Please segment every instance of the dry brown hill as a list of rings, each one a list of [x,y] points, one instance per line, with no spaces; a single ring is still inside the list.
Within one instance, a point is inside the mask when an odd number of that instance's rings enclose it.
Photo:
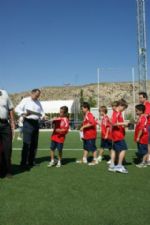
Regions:
[[[53,87],[45,87],[41,88],[41,100],[65,100],[69,99],[80,98],[80,94],[82,89],[83,91],[83,96],[85,100],[91,97],[97,101],[98,97],[98,89],[97,84],[86,84],[88,85],[77,86],[73,86]],[[129,112],[133,107],[133,88],[132,83],[126,82],[122,82],[124,83],[101,83],[99,87],[100,93],[99,100],[100,98],[100,105],[110,105],[111,102],[118,99],[123,98],[129,103]],[[12,100],[15,106],[21,99],[21,97],[25,97],[31,93],[27,91],[28,92],[16,93],[11,95]],[[139,87],[137,82],[135,85],[136,96],[136,100],[138,103],[138,97]],[[148,94],[150,94],[149,89],[150,91],[150,82],[148,82]]]

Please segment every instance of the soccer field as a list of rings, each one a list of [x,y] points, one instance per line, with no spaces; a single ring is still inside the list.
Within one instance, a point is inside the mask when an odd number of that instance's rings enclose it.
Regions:
[[[129,171],[129,174],[112,173],[107,171],[106,160],[94,167],[90,167],[87,165],[79,165],[75,163],[76,159],[81,158],[82,154],[82,142],[80,141],[78,132],[71,132],[68,134],[64,148],[64,154],[63,167],[59,168],[47,168],[47,164],[49,160],[49,132],[40,132],[39,148],[36,161],[38,165],[29,171],[21,172],[19,169],[21,142],[14,141],[13,148],[13,165],[14,175],[13,179],[0,179],[0,225],[150,225],[150,219],[149,209],[150,201],[150,196],[149,192],[150,186],[150,167],[141,169],[135,167],[134,161],[136,146],[133,141],[133,133],[127,133],[127,141],[129,149],[127,156],[128,165],[126,166]],[[100,138],[98,136],[97,143],[99,147]],[[109,155],[106,150],[106,155]]]

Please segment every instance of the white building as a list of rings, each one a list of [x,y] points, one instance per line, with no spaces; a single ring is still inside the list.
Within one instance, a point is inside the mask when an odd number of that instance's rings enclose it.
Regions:
[[[60,109],[60,107],[65,106],[69,107],[68,108],[68,112],[71,113],[75,113],[73,114],[79,113],[80,109],[80,105],[78,101],[76,100],[54,100],[50,101],[41,101],[42,106],[44,111],[44,113],[59,113]]]

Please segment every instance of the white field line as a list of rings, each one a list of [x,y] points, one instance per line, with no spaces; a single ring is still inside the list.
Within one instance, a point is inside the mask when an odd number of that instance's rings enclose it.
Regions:
[[[67,148],[62,149],[65,151],[81,151],[84,149],[75,149]],[[38,151],[47,151],[51,149],[48,148],[38,148]],[[23,148],[22,147],[20,148],[13,148],[13,150],[18,151],[19,151]],[[128,149],[128,151],[135,151],[138,149]]]

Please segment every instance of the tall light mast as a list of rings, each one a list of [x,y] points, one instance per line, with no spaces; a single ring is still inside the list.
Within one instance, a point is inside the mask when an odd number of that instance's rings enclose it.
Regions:
[[[145,0],[136,0],[137,2],[137,24],[138,30],[137,28],[138,34],[138,67],[139,85],[139,90],[142,91],[147,91],[147,56],[146,39],[146,30],[145,13]]]

